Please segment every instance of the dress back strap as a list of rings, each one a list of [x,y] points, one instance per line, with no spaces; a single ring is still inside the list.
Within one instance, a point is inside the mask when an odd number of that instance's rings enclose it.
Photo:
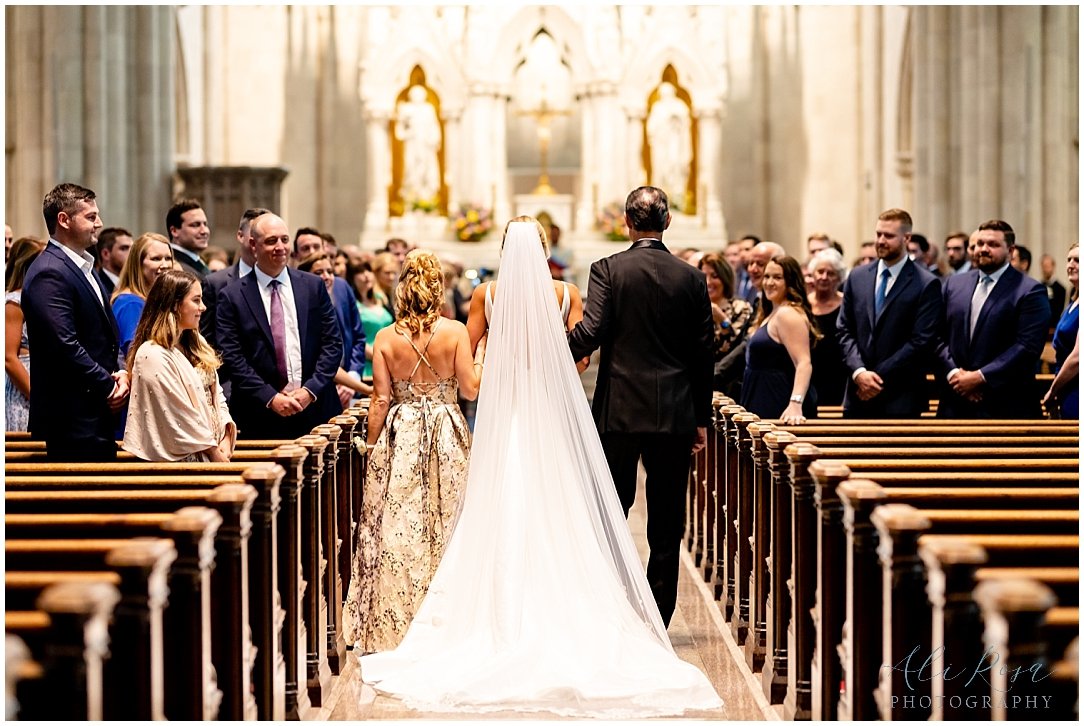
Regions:
[[[433,374],[433,375],[439,378],[440,376],[427,358],[426,354],[429,346],[433,339],[438,328],[444,319],[439,317],[425,345],[420,351],[410,336],[405,331],[399,330],[400,334],[405,338],[419,358],[407,380],[413,380],[413,379],[423,361]]]

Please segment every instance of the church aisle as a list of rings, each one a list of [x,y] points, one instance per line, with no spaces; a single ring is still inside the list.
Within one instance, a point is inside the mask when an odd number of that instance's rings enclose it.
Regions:
[[[682,659],[695,665],[706,674],[724,701],[724,707],[718,711],[693,711],[683,715],[686,720],[713,721],[717,720],[746,721],[781,720],[781,708],[770,706],[760,689],[758,681],[744,664],[732,636],[700,575],[694,568],[691,558],[683,552],[679,583],[678,604],[668,632],[676,652]],[[325,706],[309,715],[311,720],[426,720],[441,721],[464,720],[567,720],[545,713],[526,714],[505,712],[487,714],[419,712],[406,708],[396,699],[377,694],[358,680],[356,659],[350,655],[342,674],[334,679],[330,696]],[[642,467],[639,472],[637,500],[630,514],[630,526],[642,559],[646,562],[646,529],[644,492],[644,473]]]

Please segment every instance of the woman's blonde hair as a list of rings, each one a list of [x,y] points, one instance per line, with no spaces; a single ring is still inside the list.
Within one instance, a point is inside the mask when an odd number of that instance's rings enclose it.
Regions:
[[[142,298],[146,299],[150,290],[144,278],[142,269],[144,260],[148,253],[148,248],[151,242],[159,242],[166,245],[172,258],[173,254],[167,238],[157,233],[145,233],[134,242],[123,266],[115,289],[111,297],[111,301],[116,299],[122,293],[127,292],[136,294]]]
[[[167,349],[178,348],[196,369],[212,372],[220,367],[221,361],[216,352],[197,330],[181,330],[178,321],[178,309],[195,284],[199,284],[199,279],[193,274],[184,270],[165,270],[151,287],[146,298],[146,302],[127,355],[126,366],[130,374],[137,351],[142,344],[149,340]]]
[[[520,215],[509,220],[505,227],[501,244],[500,252],[503,253],[503,249],[510,225],[515,222],[521,222],[534,223],[538,232],[543,248],[544,255],[548,259],[550,253],[548,239],[543,225],[536,219],[527,215]]]
[[[423,250],[415,250],[408,253],[395,291],[397,320],[396,324],[415,334],[432,328],[440,317],[444,300],[444,278],[441,263],[433,253]]]

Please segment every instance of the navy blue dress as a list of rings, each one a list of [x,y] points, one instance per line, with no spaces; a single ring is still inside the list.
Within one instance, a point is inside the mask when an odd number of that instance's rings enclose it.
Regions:
[[[796,370],[784,345],[775,341],[769,336],[766,325],[761,325],[749,340],[746,351],[746,364],[742,388],[741,406],[765,420],[778,420],[790,402]],[[803,416],[814,418],[816,414],[816,392],[811,383],[802,405]]]
[[[1073,303],[1061,317],[1055,329],[1052,343],[1056,356],[1056,370],[1060,370],[1066,359],[1074,347],[1079,327],[1079,305]],[[1079,396],[1078,379],[1074,379],[1065,389],[1061,401],[1061,415],[1063,419],[1077,419],[1079,415]]]

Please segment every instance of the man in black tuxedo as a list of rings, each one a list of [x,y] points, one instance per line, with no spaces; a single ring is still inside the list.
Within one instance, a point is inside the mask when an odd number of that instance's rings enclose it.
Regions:
[[[928,408],[929,398],[925,379],[943,306],[940,280],[922,266],[916,264],[907,256],[907,244],[911,237],[912,221],[908,212],[891,208],[880,215],[876,227],[876,249],[879,260],[854,269],[847,279],[837,324],[840,348],[851,377],[844,399],[844,416],[855,418],[917,418]]]
[[[334,383],[343,350],[337,317],[323,282],[318,276],[288,268],[291,239],[284,220],[273,214],[264,214],[251,222],[249,242],[256,260],[253,271],[225,286],[219,293],[216,306],[218,345],[232,384],[230,409],[242,438],[294,439],[343,411]]]
[[[713,323],[704,274],[670,253],[661,240],[671,220],[666,193],[656,187],[640,187],[627,196],[625,218],[632,244],[629,249],[596,262],[591,267],[587,303],[582,321],[568,335],[573,358],[579,360],[602,348],[593,404],[593,413],[616,488],[627,516],[635,498],[637,462],[642,459],[647,474],[646,485],[648,514],[647,533],[650,552],[646,575],[664,622],[669,624],[676,605],[680,546],[684,528],[685,501],[691,454],[704,446],[711,413]]]
[[[50,241],[28,269],[22,295],[22,306],[34,355],[30,371],[31,385],[29,428],[34,439],[45,441],[48,459],[59,461],[103,461],[115,458],[117,450],[114,435],[118,422],[117,413],[127,399],[129,389],[128,376],[120,355],[117,325],[109,301],[93,271],[93,258],[88,252],[103,226],[93,191],[74,184],[59,184],[44,197],[43,210]]]

